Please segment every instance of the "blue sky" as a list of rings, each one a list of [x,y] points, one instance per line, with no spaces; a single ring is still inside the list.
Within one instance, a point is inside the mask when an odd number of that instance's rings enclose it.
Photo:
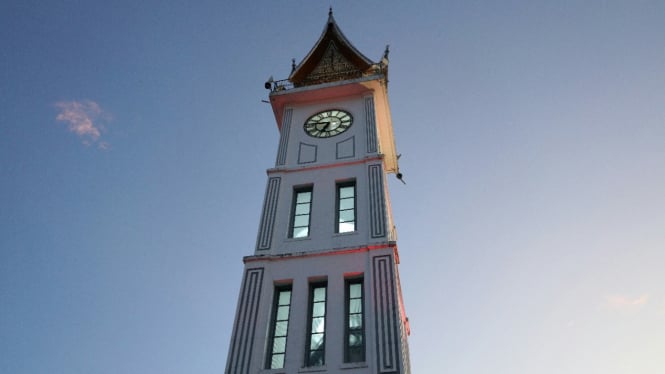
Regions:
[[[665,372],[665,24],[664,1],[443,1],[439,2],[257,1],[245,4],[216,1],[66,1],[48,2],[8,0],[0,3],[0,268],[0,373],[223,373],[242,270],[241,258],[253,251],[268,167],[272,167],[279,137],[263,84],[268,77],[287,78],[292,58],[302,59],[320,35],[331,4],[339,26],[360,51],[376,61],[390,43],[390,96],[401,169],[407,185],[391,181],[391,197],[399,235],[402,288],[411,325],[411,356],[413,373],[554,373],[653,374]]]

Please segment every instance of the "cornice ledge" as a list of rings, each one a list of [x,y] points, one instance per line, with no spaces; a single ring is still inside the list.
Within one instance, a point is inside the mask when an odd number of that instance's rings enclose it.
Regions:
[[[376,161],[380,161],[384,160],[385,156],[384,154],[376,154],[368,156],[361,159],[352,160],[344,162],[334,162],[317,165],[313,165],[294,167],[285,167],[271,168],[266,170],[266,174],[270,175],[278,173],[284,173],[299,172],[318,169],[323,169],[341,167],[357,164],[365,164],[370,163]]]
[[[347,247],[310,251],[305,251],[277,254],[252,255],[243,257],[243,262],[246,263],[262,261],[269,262],[301,258],[315,257],[341,255],[362,252],[368,252],[372,251],[392,248],[395,252],[397,246],[395,242],[390,241],[390,242],[377,243],[365,246],[357,247]]]

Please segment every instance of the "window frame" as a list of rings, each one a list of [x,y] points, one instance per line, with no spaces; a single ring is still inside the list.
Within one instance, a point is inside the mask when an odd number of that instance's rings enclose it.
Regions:
[[[349,181],[340,182],[336,184],[335,211],[335,233],[340,234],[356,232],[358,230],[357,223],[357,186],[355,180],[347,180]],[[344,211],[353,210],[353,221],[350,221],[340,222],[342,210],[341,208],[342,202],[341,192],[342,188],[346,188],[353,187],[353,209],[344,209]],[[340,227],[342,223],[348,223],[353,222],[353,230],[347,231],[342,231]]]
[[[265,367],[267,369],[283,369],[284,367],[288,341],[288,331],[291,314],[291,309],[293,297],[293,290],[291,284],[286,284],[282,285],[276,285],[274,289],[273,311],[271,317]],[[274,344],[275,338],[284,338],[284,352],[274,352]],[[285,320],[278,320],[277,319],[280,306],[288,306],[287,316]],[[277,324],[279,322],[283,322],[285,321],[286,323],[285,335],[276,336]],[[273,367],[272,364],[274,355],[284,355],[281,367]],[[281,294],[286,291],[290,292],[288,304],[280,304]]]
[[[310,283],[309,290],[307,329],[304,363],[304,367],[320,367],[325,366],[326,336],[327,309],[328,299],[328,286],[327,281],[319,281],[317,282]],[[323,287],[324,291],[323,308],[324,308],[322,316],[314,316],[314,304],[315,290]],[[323,327],[322,332],[312,332],[313,323],[315,318],[323,318]],[[322,344],[314,350],[311,349],[312,337],[315,334],[322,334]],[[311,354],[316,351],[320,351],[321,353],[320,363],[311,361]]]
[[[293,193],[291,211],[291,218],[289,223],[289,227],[288,238],[297,239],[307,238],[311,236],[311,220],[313,200],[313,185],[307,185],[294,188]],[[299,205],[298,200],[298,196],[302,193],[310,193],[310,199],[308,203],[309,209],[307,214],[307,226],[295,226],[297,217],[305,216],[305,214],[296,214]],[[295,230],[298,228],[307,228],[307,235],[303,236],[295,236]]]
[[[344,363],[357,363],[366,361],[366,347],[365,324],[365,300],[364,277],[355,277],[351,278],[345,279],[345,314],[344,337]],[[360,285],[360,302],[361,308],[360,313],[352,313],[350,307],[352,298],[351,295],[351,287],[354,285]],[[350,338],[352,334],[359,334],[361,338],[361,343],[359,346],[359,358],[351,357],[354,355],[351,351]],[[350,325],[352,315],[357,315],[360,314],[360,318],[361,324],[360,328],[352,329]],[[352,299],[356,300],[359,298],[354,298]]]

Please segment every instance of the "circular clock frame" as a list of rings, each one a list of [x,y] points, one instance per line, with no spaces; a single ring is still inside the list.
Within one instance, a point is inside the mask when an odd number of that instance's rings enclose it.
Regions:
[[[349,112],[339,109],[328,109],[317,113],[308,118],[304,124],[304,130],[309,136],[317,138],[325,138],[335,136],[341,134],[349,129],[353,123],[353,117]]]

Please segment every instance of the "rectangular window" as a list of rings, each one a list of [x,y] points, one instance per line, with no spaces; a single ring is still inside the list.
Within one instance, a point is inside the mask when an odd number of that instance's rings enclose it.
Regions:
[[[276,287],[275,292],[272,318],[266,368],[271,369],[280,369],[284,367],[287,336],[290,311],[291,297],[292,290],[290,285]]]
[[[363,308],[363,278],[346,280],[346,306],[345,351],[344,362],[361,362],[365,361],[364,317]]]
[[[318,366],[323,366],[325,363],[325,328],[327,285],[323,283],[310,284],[309,307],[309,319],[306,351],[305,366],[309,367]]]
[[[294,196],[292,212],[292,218],[290,234],[290,238],[301,238],[309,236],[310,218],[312,198],[312,187],[298,189],[294,191]]]
[[[341,233],[352,232],[356,231],[356,193],[355,182],[349,182],[337,185],[337,223],[336,232]]]

